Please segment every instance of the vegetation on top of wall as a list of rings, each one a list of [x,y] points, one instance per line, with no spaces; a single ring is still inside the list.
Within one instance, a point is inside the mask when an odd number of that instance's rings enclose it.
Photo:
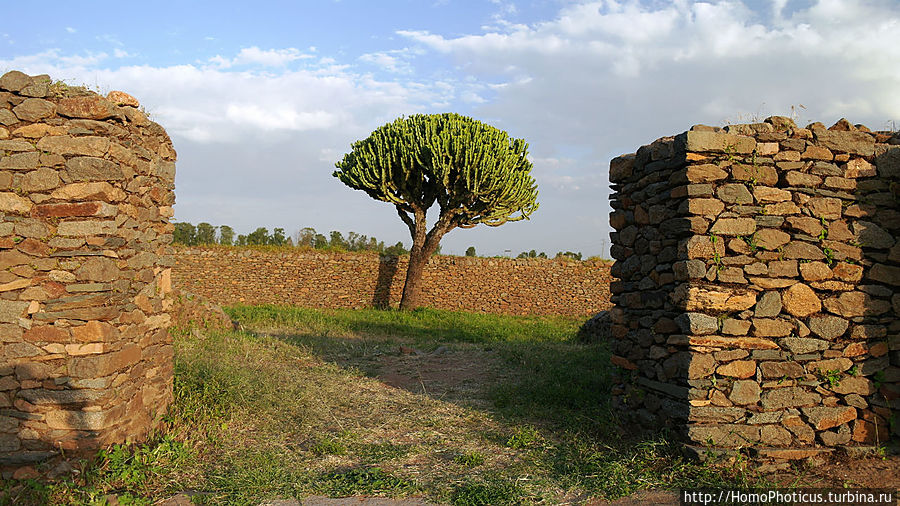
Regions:
[[[402,242],[386,247],[384,242],[352,231],[346,237],[339,231],[331,231],[327,237],[311,227],[305,227],[296,232],[293,237],[286,236],[284,228],[276,228],[270,233],[266,227],[258,227],[255,231],[245,235],[241,234],[235,237],[234,230],[228,225],[214,226],[203,221],[196,226],[188,222],[176,222],[172,242],[177,245],[194,246],[208,246],[212,245],[231,246],[261,246],[293,248],[295,247],[320,250],[374,252],[389,255],[401,255],[409,253]]]

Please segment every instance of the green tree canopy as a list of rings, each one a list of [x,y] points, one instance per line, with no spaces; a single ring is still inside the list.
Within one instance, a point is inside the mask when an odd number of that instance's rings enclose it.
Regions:
[[[333,175],[349,187],[363,191],[374,199],[393,204],[402,220],[409,228],[413,241],[401,308],[408,309],[418,307],[419,283],[426,259],[436,251],[443,236],[455,227],[469,228],[481,223],[492,226],[525,219],[537,209],[537,186],[531,174],[532,164],[527,158],[527,143],[522,139],[513,139],[506,132],[468,117],[449,113],[433,115],[415,115],[398,119],[377,129],[367,138],[354,143],[351,151],[339,162]],[[436,224],[429,230],[426,223],[426,212],[436,202],[440,209]]]
[[[219,245],[230,246],[234,243],[234,230],[230,226],[226,225],[219,226]]]
[[[196,239],[196,229],[193,224],[186,222],[178,222],[174,224],[173,241],[174,243],[191,246],[197,244]]]
[[[196,243],[201,245],[216,244],[216,228],[210,224],[205,222],[202,222],[197,225],[196,234]]]

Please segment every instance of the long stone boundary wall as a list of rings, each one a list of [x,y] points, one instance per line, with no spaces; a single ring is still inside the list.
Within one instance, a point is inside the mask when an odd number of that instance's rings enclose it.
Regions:
[[[174,197],[175,153],[167,133],[143,114],[136,99],[122,92],[112,92],[105,98],[85,90],[52,83],[48,76],[31,77],[15,70],[0,77],[0,360],[0,470],[6,478],[11,468],[52,457],[62,451],[68,456],[110,444],[141,440],[160,423],[172,398],[173,364],[166,294],[171,287],[170,226]]]
[[[881,444],[898,433],[900,400],[900,245],[897,240],[900,229],[900,135],[866,130],[842,120],[829,129],[818,123],[800,129],[789,118],[773,117],[762,123],[715,128],[699,125],[680,135],[664,138],[611,162],[613,269],[612,349],[621,379],[614,392],[617,406],[646,426],[672,426],[693,445],[723,448],[753,447],[759,457],[798,458],[844,446]]]
[[[174,278],[178,287],[221,304],[284,304],[321,308],[356,308],[393,306],[399,302],[404,282],[408,257],[379,256],[374,254],[306,251],[270,251],[247,248],[186,248],[176,247]],[[435,256],[429,260],[423,276],[422,301],[427,306],[442,309],[521,315],[531,314],[588,315],[607,308],[609,299],[609,264],[602,261],[582,261]]]

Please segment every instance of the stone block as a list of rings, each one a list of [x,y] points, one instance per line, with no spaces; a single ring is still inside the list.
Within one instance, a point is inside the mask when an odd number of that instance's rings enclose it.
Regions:
[[[800,387],[787,387],[783,388],[778,388],[766,391],[762,394],[760,404],[764,410],[771,410],[809,406],[814,406],[820,403],[822,398],[818,393],[808,391]]]
[[[805,317],[820,311],[822,307],[822,303],[817,294],[808,286],[798,282],[787,289],[782,296],[782,301],[785,311],[790,314],[799,317]]]
[[[856,408],[849,406],[827,407],[820,406],[816,407],[806,407],[800,408],[803,414],[817,431],[826,430],[852,421],[857,419],[857,415]]]
[[[710,152],[744,154],[749,154],[753,152],[756,147],[756,141],[753,137],[732,135],[722,133],[702,131],[689,131],[676,137],[676,143],[681,143],[686,151],[693,152]]]
[[[751,360],[737,360],[721,365],[716,369],[716,373],[720,375],[744,379],[752,377],[756,374],[756,362]]]

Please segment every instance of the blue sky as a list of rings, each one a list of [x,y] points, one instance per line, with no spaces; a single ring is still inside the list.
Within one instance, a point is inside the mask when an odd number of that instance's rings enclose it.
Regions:
[[[346,188],[331,176],[334,164],[354,141],[402,114],[454,111],[473,116],[528,140],[542,206],[529,221],[452,232],[443,240],[444,252],[460,254],[472,244],[485,256],[533,249],[601,254],[608,248],[608,160],[662,136],[679,133],[698,123],[721,125],[793,113],[800,124],[819,120],[828,125],[843,117],[879,130],[900,122],[900,8],[899,0],[689,0],[659,1],[493,0],[382,1],[322,0],[299,2],[47,2],[39,10],[22,1],[4,7],[9,22],[0,27],[0,71],[15,69],[108,91],[118,89],[133,94],[172,137],[178,154],[176,220],[229,225],[244,234],[258,226],[283,227],[290,234],[305,226],[373,235],[386,242],[409,241],[408,232],[389,206]]]

